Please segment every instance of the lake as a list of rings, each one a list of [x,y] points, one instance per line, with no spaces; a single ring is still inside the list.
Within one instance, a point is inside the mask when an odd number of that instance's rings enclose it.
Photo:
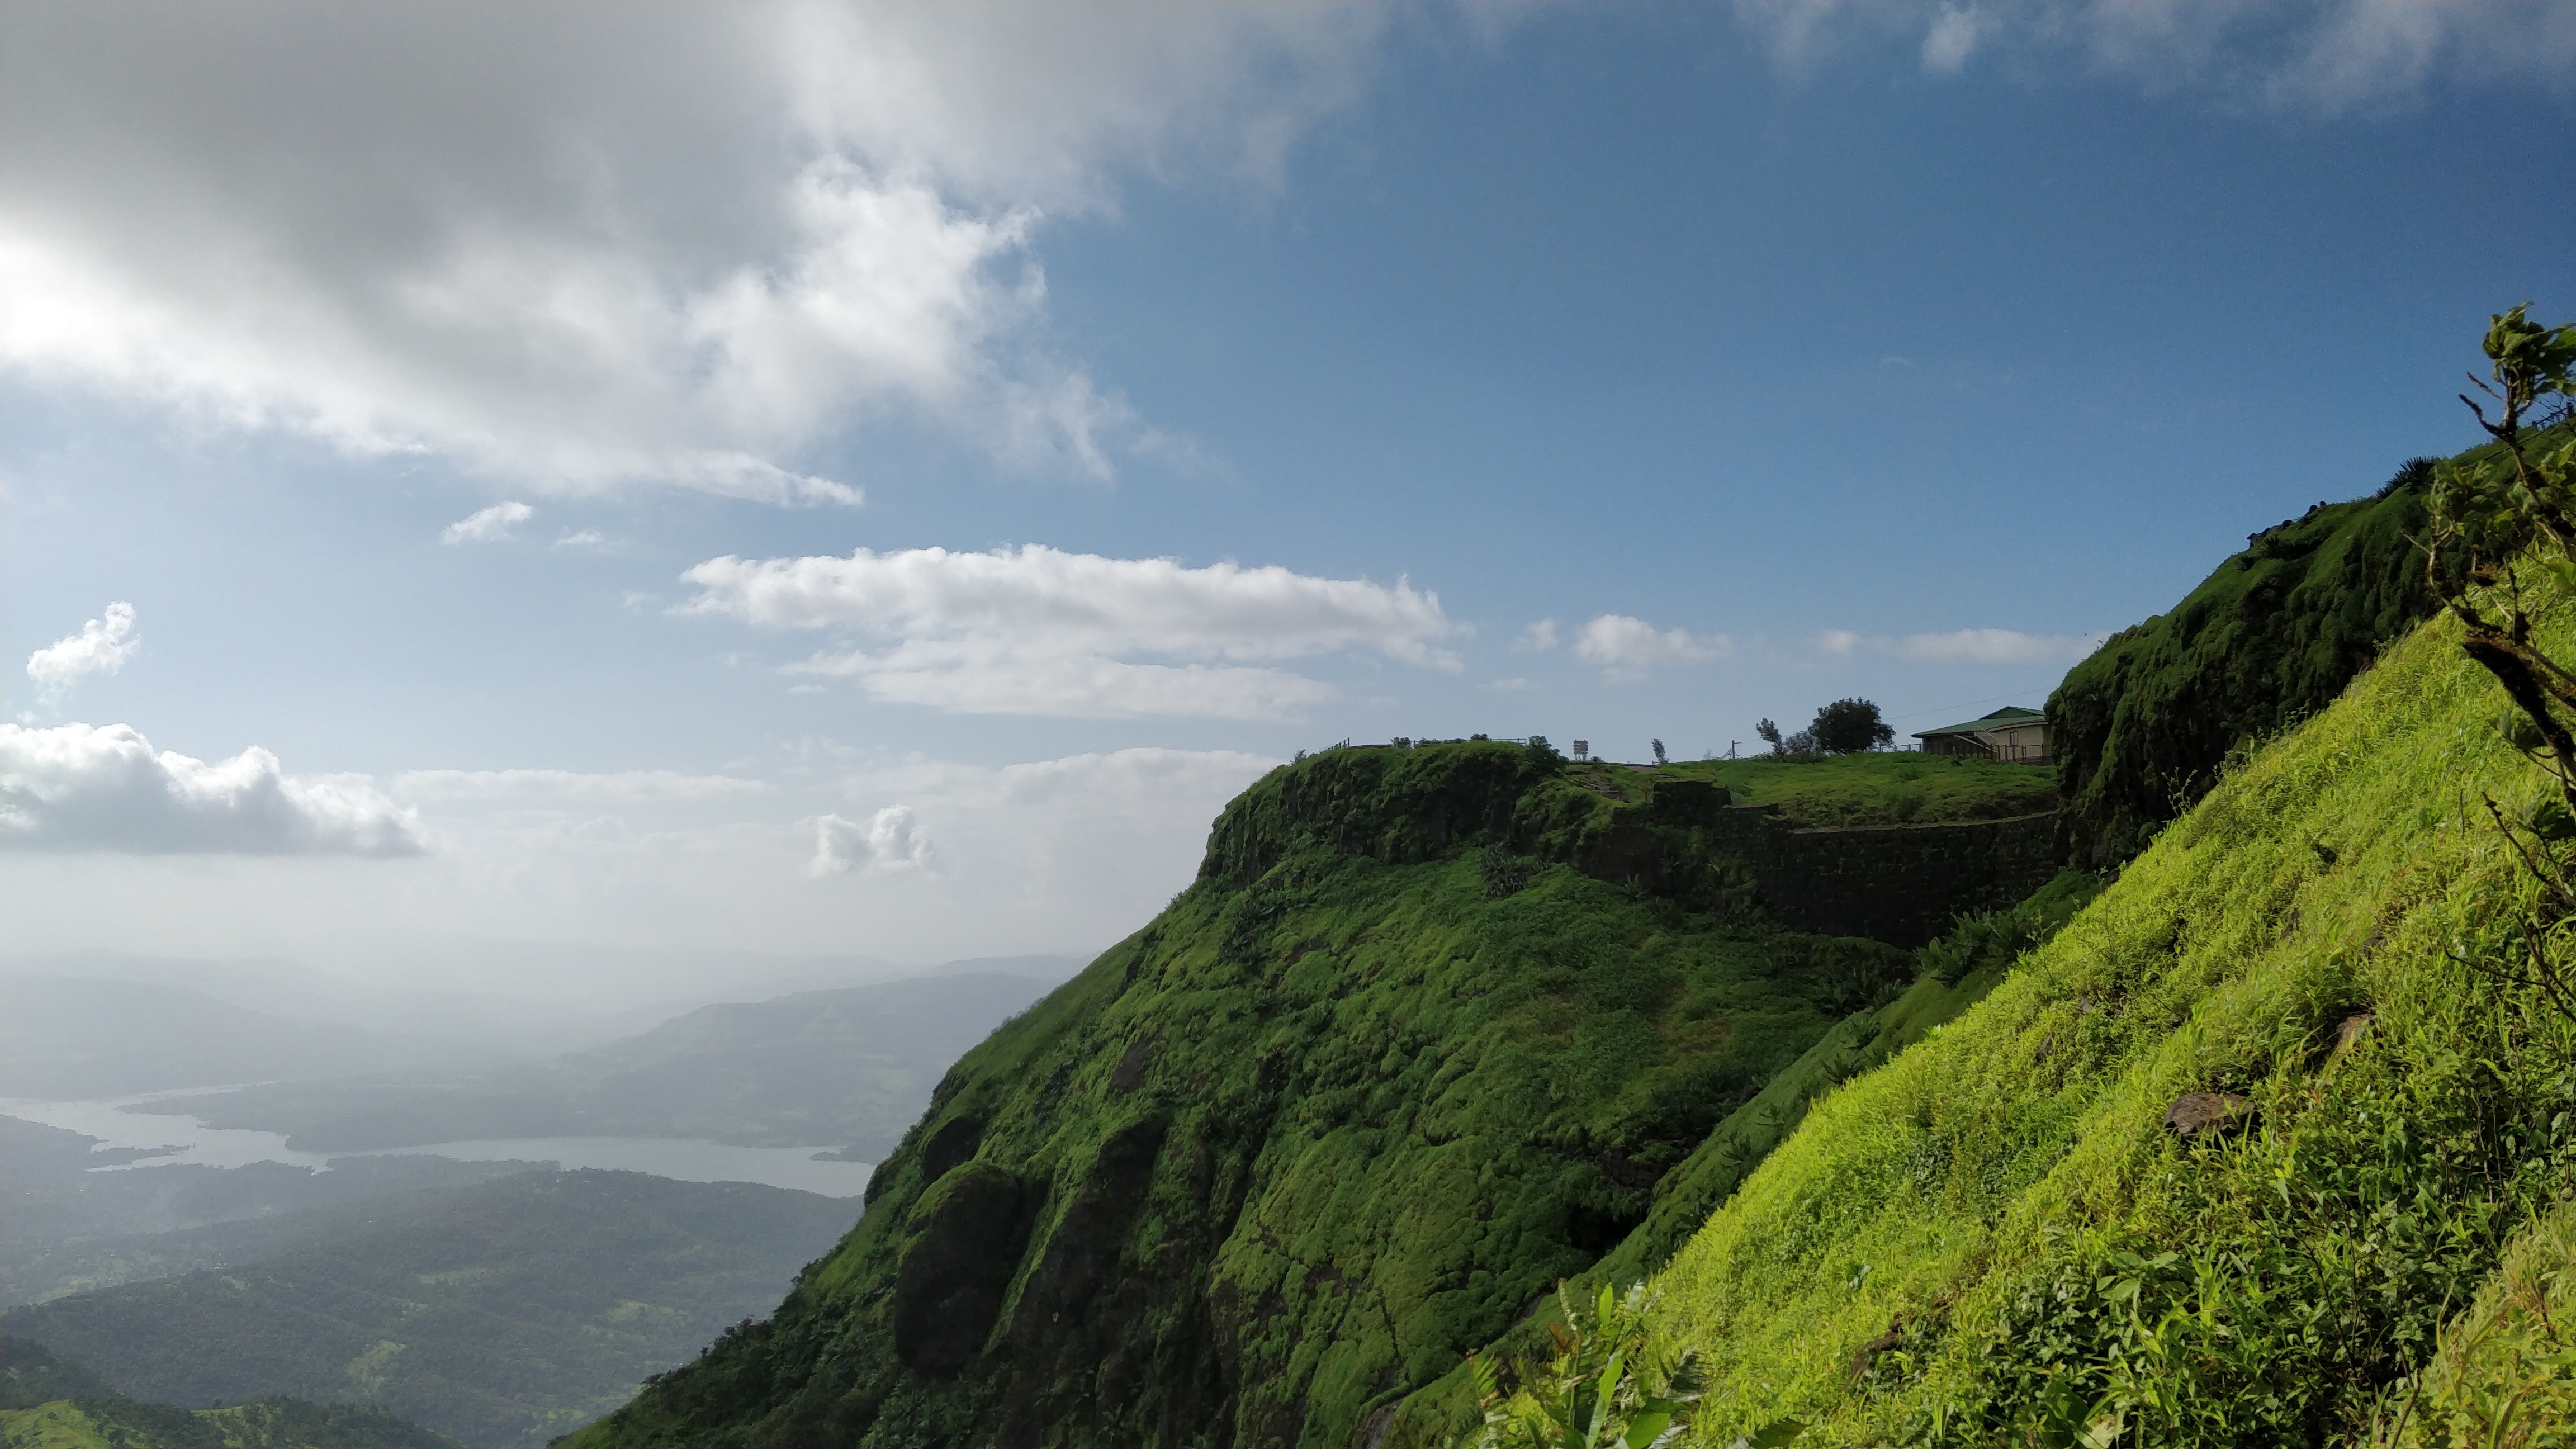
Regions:
[[[124,1166],[92,1169],[114,1171],[187,1163],[233,1168],[264,1161],[328,1170],[330,1159],[358,1156],[431,1155],[470,1161],[551,1161],[562,1167],[624,1170],[696,1182],[751,1182],[838,1197],[861,1196],[873,1164],[812,1159],[815,1148],[751,1148],[703,1140],[629,1137],[552,1137],[440,1143],[356,1153],[317,1153],[288,1149],[283,1133],[213,1128],[193,1117],[140,1114],[119,1109],[138,1103],[223,1089],[205,1087],[111,1099],[60,1101],[0,1098],[0,1114],[97,1137],[102,1148],[177,1149]]]

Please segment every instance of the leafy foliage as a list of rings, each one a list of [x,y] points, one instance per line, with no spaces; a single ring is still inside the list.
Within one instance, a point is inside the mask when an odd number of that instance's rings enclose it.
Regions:
[[[1633,1285],[1624,1296],[1604,1283],[1588,1315],[1561,1281],[1556,1290],[1562,1319],[1549,1325],[1555,1352],[1546,1364],[1514,1363],[1517,1387],[1506,1393],[1491,1359],[1471,1357],[1471,1372],[1485,1416],[1479,1449],[1644,1449],[1668,1443],[1682,1435],[1689,1403],[1698,1396],[1698,1377],[1690,1354],[1652,1331],[1644,1284]]]
[[[1874,702],[1859,698],[1846,698],[1821,707],[1807,732],[1817,750],[1830,755],[1846,755],[1884,748],[1894,742],[1893,728],[1882,721],[1879,708]]]

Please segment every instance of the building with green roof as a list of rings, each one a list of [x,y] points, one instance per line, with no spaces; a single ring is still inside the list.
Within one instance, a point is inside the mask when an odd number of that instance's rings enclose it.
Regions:
[[[1985,758],[2010,763],[2042,764],[2051,763],[2046,719],[2040,711],[2017,706],[2007,706],[1979,719],[1915,733],[1919,749],[1926,754]]]

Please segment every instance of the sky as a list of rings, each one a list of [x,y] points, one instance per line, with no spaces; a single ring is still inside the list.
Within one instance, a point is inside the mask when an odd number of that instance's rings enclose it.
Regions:
[[[2171,605],[2250,533],[2476,437],[2454,394],[2490,312],[2576,316],[2576,7],[2561,0],[2247,0],[1173,5],[542,4],[12,4],[0,27],[0,951],[280,957],[404,983],[541,977],[548,959],[708,951],[912,961],[1107,946],[1188,884],[1215,811],[1276,762],[1343,740],[1541,734],[1619,759],[1722,753],[1851,694],[1877,701],[1901,732],[2030,704],[2104,636]]]

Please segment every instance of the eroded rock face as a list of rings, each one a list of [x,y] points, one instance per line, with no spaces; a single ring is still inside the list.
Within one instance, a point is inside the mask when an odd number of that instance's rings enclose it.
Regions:
[[[2185,1140],[2216,1132],[2253,1111],[2252,1105],[2247,1098],[2232,1093],[2202,1091],[2185,1094],[2176,1100],[2165,1115],[2165,1124]]]
[[[1035,1195],[1017,1177],[987,1163],[969,1162],[946,1175],[926,1193],[910,1218],[918,1235],[900,1259],[892,1311],[896,1356],[912,1371],[934,1378],[952,1377],[976,1354],[991,1330],[1026,1243]]]

